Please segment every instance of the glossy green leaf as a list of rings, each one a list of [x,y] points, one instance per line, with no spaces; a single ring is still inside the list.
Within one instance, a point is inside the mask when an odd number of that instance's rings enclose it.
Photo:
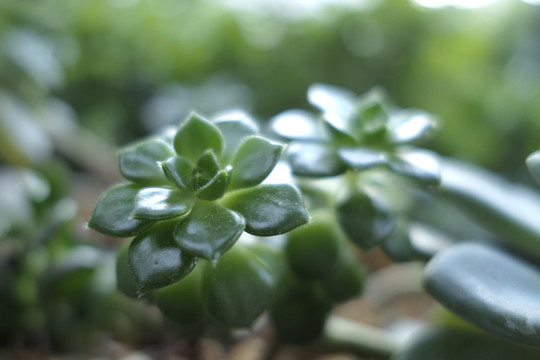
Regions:
[[[337,213],[339,222],[346,234],[350,239],[364,250],[368,250],[378,245],[390,235],[395,225],[393,217],[385,203],[374,196],[365,192],[361,192],[357,191],[350,194],[342,201],[338,204]]]
[[[201,173],[205,176],[210,179],[216,175],[220,168],[220,164],[215,152],[211,149],[207,149],[198,159],[195,168]]]
[[[501,249],[486,244],[470,243],[461,243],[435,256],[426,267],[424,275],[425,288],[434,298],[453,312],[488,332],[502,337],[508,340],[528,346],[540,347],[540,314],[538,310],[538,299],[540,295],[540,269],[527,261]]]
[[[296,109],[291,109],[283,112],[270,119],[271,127],[276,134],[286,139],[292,140],[313,141],[321,141],[328,140],[328,136],[325,132],[318,119],[312,114],[304,110]]]
[[[404,109],[392,115],[391,119],[388,125],[388,138],[390,142],[397,144],[413,143],[431,136],[437,127],[437,123],[435,119],[431,114],[421,111],[413,109]]]
[[[214,124],[195,113],[192,113],[186,121],[182,123],[174,139],[174,147],[178,155],[182,156],[195,163],[202,154],[209,149],[212,149],[218,156],[222,153],[224,145],[224,140],[219,130]]]
[[[164,172],[168,179],[180,189],[187,192],[191,191],[191,177],[193,172],[193,168],[188,160],[180,156],[176,156],[171,158],[166,161],[161,163],[161,166]]]
[[[133,219],[131,215],[135,207],[135,198],[141,189],[139,186],[131,184],[120,184],[112,187],[105,192],[99,199],[88,224],[89,227],[107,235],[123,237],[133,236],[152,225],[153,221]]]
[[[304,343],[316,339],[322,332],[328,315],[332,307],[331,299],[329,299],[320,285],[313,282],[300,281],[291,276],[284,279],[284,289],[274,300],[269,312],[272,324],[280,340],[287,343]]]
[[[284,146],[283,144],[276,143],[259,136],[253,136],[245,139],[239,147],[232,160],[232,164],[233,168],[230,186],[232,190],[254,186],[263,181],[271,172],[279,159]]]
[[[245,229],[245,220],[237,213],[225,208],[217,203],[207,202],[199,202],[193,209],[188,216],[177,225],[174,230],[174,237],[177,243],[186,251],[196,256],[208,259],[215,259],[219,257],[233,245]]]
[[[203,186],[196,191],[196,195],[199,199],[208,200],[210,201],[219,199],[225,194],[229,187],[231,180],[231,168],[227,167],[226,169],[220,171],[210,180]]]
[[[116,281],[118,290],[120,291],[125,295],[136,300],[139,296],[137,286],[132,270],[129,264],[128,256],[128,252],[131,242],[127,240],[120,249],[117,255],[116,264]]]
[[[328,273],[324,278],[320,280],[324,290],[329,297],[336,303],[342,303],[360,295],[364,287],[367,272],[355,257],[353,249],[344,249],[340,261],[332,272]]]
[[[216,264],[206,263],[203,274],[202,294],[203,302],[209,314],[218,321],[232,327],[249,327],[268,307],[274,293],[274,279],[268,267],[256,256],[246,249],[240,246],[236,246],[220,257]]]
[[[128,254],[129,263],[133,273],[137,286],[139,294],[143,294],[151,290],[160,288],[171,284],[181,279],[191,272],[197,262],[197,259],[180,248],[174,240],[172,233],[172,227],[168,225],[155,228],[134,238],[130,246]]]
[[[535,190],[522,185],[510,182],[495,174],[466,163],[441,157],[442,182],[437,192],[456,204],[480,225],[497,235],[501,240],[506,241],[508,245],[522,249],[532,254],[540,255],[540,221],[537,220],[540,213],[540,194]]]
[[[357,147],[343,147],[338,150],[338,153],[341,159],[350,167],[355,170],[361,171],[364,170],[387,163],[387,157],[385,153],[381,151],[373,150],[365,148]]]
[[[230,118],[218,119],[214,123],[220,130],[225,140],[225,145],[223,153],[221,156],[222,164],[228,164],[232,158],[238,147],[246,137],[258,134],[258,129],[255,122],[243,115],[241,115],[231,119]]]
[[[287,184],[263,185],[233,192],[227,195],[223,200],[224,205],[233,210],[241,214],[246,220],[246,231],[254,235],[267,236],[282,234],[308,222],[309,217],[300,193],[295,187]]]
[[[148,187],[140,190],[136,196],[134,209],[131,216],[136,219],[151,220],[160,220],[174,218],[186,214],[192,207],[194,200],[191,194],[184,192],[184,191],[161,187]]]
[[[168,182],[160,163],[176,155],[173,149],[166,143],[159,139],[150,139],[120,150],[118,155],[119,165],[119,169],[123,177],[133,182],[143,184],[158,185],[167,184]]]
[[[536,151],[527,157],[526,162],[528,168],[530,172],[534,178],[539,184],[540,182],[540,151]]]
[[[301,176],[322,177],[333,176],[341,174],[346,171],[346,165],[332,146],[326,144],[316,143],[308,143],[292,142],[287,149],[287,157],[295,175]]]
[[[413,150],[408,150],[395,153],[394,156],[389,163],[391,169],[396,173],[429,186],[439,186],[441,181],[441,170],[438,156],[434,153],[426,150],[415,149]]]
[[[329,123],[332,127],[341,132],[346,134],[350,133],[349,121],[354,111],[354,105],[356,97],[354,94],[344,89],[323,84],[315,84],[310,86],[307,93],[308,101],[322,111],[324,115],[324,120]]]
[[[391,360],[494,360],[508,360],[512,359],[529,360],[535,360],[540,358],[540,350],[522,346],[499,339],[480,332],[474,332],[456,328],[450,328],[439,327],[437,328],[430,328],[413,335],[409,341],[391,357]]]
[[[285,248],[287,259],[291,268],[298,277],[305,279],[314,280],[323,278],[335,270],[338,266],[340,259],[340,246],[343,240],[343,236],[332,219],[332,214],[323,213],[314,215],[312,222],[303,226],[296,228],[287,234],[287,242]]]
[[[395,262],[406,262],[418,259],[419,256],[412,244],[409,234],[409,223],[403,219],[398,219],[396,226],[390,235],[385,239],[381,245],[382,249],[389,258]]]
[[[388,111],[385,103],[385,95],[380,89],[375,88],[363,96],[360,100],[355,113],[350,122],[350,133],[358,140],[373,142],[373,138],[377,138],[383,139],[386,134],[386,127],[388,120]]]
[[[182,325],[186,325],[198,323],[206,318],[207,314],[206,310],[202,302],[201,290],[202,278],[202,263],[193,269],[185,278],[173,284],[157,290],[157,305],[165,316],[169,319]]]

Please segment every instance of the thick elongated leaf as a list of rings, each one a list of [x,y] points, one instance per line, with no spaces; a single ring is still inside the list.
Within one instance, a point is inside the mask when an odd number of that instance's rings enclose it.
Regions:
[[[450,200],[486,229],[494,233],[511,246],[520,248],[532,254],[540,255],[540,223],[538,216],[540,212],[540,194],[532,188],[510,182],[494,174],[469,164],[449,159],[442,158],[441,163],[442,182],[438,192]]]
[[[127,237],[132,236],[147,228],[154,223],[153,221],[134,219],[131,215],[135,207],[135,199],[142,187],[132,184],[121,184],[112,187],[105,192],[99,199],[88,224],[89,227],[107,235],[123,237]]]
[[[340,248],[343,243],[343,236],[337,227],[338,226],[332,219],[332,214],[315,214],[312,222],[303,226],[292,230],[287,236],[287,243],[285,249],[287,259],[291,268],[298,277],[311,280],[321,279],[337,269],[340,258]]]
[[[191,177],[193,170],[193,168],[189,161],[182,157],[176,156],[171,158],[166,161],[161,163],[161,166],[164,172],[168,179],[180,189],[187,192],[191,191]]]
[[[238,116],[232,119],[228,118],[218,119],[213,123],[220,129],[225,141],[225,145],[223,153],[221,157],[222,164],[228,164],[232,158],[238,147],[246,137],[258,134],[258,129],[256,123],[252,120],[245,117],[247,116]]]
[[[341,159],[349,166],[354,169],[359,171],[364,170],[387,163],[387,157],[385,153],[381,151],[373,150],[365,148],[357,147],[346,147],[338,149],[338,153]]]
[[[263,181],[268,176],[275,166],[279,159],[284,146],[283,144],[276,143],[259,136],[253,136],[245,139],[239,147],[232,160],[233,167],[230,188],[231,190],[249,187],[257,185]]]
[[[176,155],[175,154],[173,148],[163,141],[159,139],[150,139],[128,147],[121,150],[118,155],[119,165],[119,169],[123,177],[133,182],[143,184],[160,185],[169,183],[160,163]]]
[[[205,308],[202,302],[201,290],[202,280],[202,263],[193,269],[185,278],[171,285],[165,287],[158,290],[157,295],[157,304],[160,309],[167,318],[182,325],[194,324],[203,320],[208,316]]]
[[[432,135],[437,126],[437,122],[431,114],[421,111],[413,109],[404,109],[393,115],[388,125],[388,138],[391,143],[399,144],[412,143],[426,138]]]
[[[189,254],[180,248],[174,240],[172,233],[172,227],[168,223],[167,226],[160,226],[136,237],[132,242],[129,249],[128,256],[129,263],[132,270],[139,294],[142,295],[151,290],[160,288],[171,284],[181,279],[191,272],[197,262],[197,258]]]
[[[462,243],[438,254],[429,262],[425,270],[424,279],[426,290],[439,302],[458,315],[487,331],[523,345],[540,347],[540,315],[537,304],[540,296],[540,269],[528,262],[503,250],[485,244],[471,243]]]
[[[196,166],[197,171],[204,175],[206,177],[210,179],[216,175],[220,168],[219,161],[215,153],[212,149],[208,149],[201,155],[197,161]]]
[[[527,160],[526,158],[526,163],[530,172],[537,182],[540,183],[540,151],[537,151],[528,156]]]
[[[233,245],[245,229],[245,221],[242,216],[235,212],[225,208],[217,203],[207,202],[199,202],[193,209],[187,217],[174,228],[174,237],[178,245],[190,253],[196,256],[208,259],[215,259],[219,257]]]
[[[220,131],[214,124],[195,113],[192,113],[189,117],[180,127],[174,139],[174,147],[178,155],[185,157],[194,163],[206,150],[211,149],[218,155],[222,153],[224,145],[224,140]]]
[[[287,157],[290,162],[292,168],[295,175],[303,176],[320,177],[333,176],[341,174],[346,170],[346,165],[333,147],[327,144],[313,143],[308,143],[292,142],[287,149]]]
[[[540,350],[532,348],[520,346],[479,332],[474,332],[456,328],[429,328],[415,336],[404,347],[400,349],[392,356],[391,360],[488,360],[506,360],[510,359],[531,360],[535,360],[540,358]]]
[[[270,120],[272,130],[278,135],[286,139],[292,140],[315,141],[323,141],[328,139],[328,135],[324,132],[324,128],[321,126],[320,122],[314,115],[307,111],[298,109],[290,109],[292,110],[287,110],[277,115]]]
[[[197,190],[196,195],[199,199],[208,200],[216,200],[222,197],[225,193],[229,187],[231,179],[231,168],[227,167],[226,169],[220,171],[209,181],[203,186]]]
[[[235,246],[218,260],[216,264],[206,263],[203,270],[202,299],[209,314],[218,321],[233,327],[248,327],[265,311],[273,296],[275,287],[273,275],[266,265],[254,254],[240,246]]]
[[[267,236],[282,234],[308,222],[309,217],[300,193],[295,187],[287,184],[263,185],[230,193],[223,200],[225,206],[241,214],[247,220],[246,231],[254,235]]]
[[[116,265],[116,281],[118,290],[130,298],[137,299],[139,296],[137,289],[137,284],[134,278],[133,272],[129,264],[128,253],[131,241],[127,241],[121,248],[117,254]]]
[[[310,103],[321,110],[324,115],[324,120],[328,122],[332,127],[341,132],[352,135],[350,127],[350,119],[354,111],[355,106],[354,105],[356,97],[354,94],[344,89],[324,84],[313,84],[308,90],[307,96]]]
[[[194,200],[192,195],[183,191],[160,187],[148,187],[140,190],[136,196],[134,208],[131,216],[136,219],[149,220],[160,220],[174,218],[185,214],[193,207]]]
[[[390,235],[395,226],[395,222],[386,204],[373,195],[363,192],[356,192],[352,193],[340,203],[337,208],[337,213],[339,222],[348,237],[355,243],[363,249],[368,250],[380,244]]]
[[[441,182],[441,172],[439,158],[435,153],[426,150],[414,149],[396,152],[389,163],[391,169],[396,173],[428,186],[439,186]]]

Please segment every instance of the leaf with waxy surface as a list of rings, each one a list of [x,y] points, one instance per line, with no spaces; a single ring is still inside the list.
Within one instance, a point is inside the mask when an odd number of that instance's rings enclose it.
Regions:
[[[212,149],[218,156],[222,153],[224,144],[223,137],[219,130],[214,124],[195,113],[192,113],[188,119],[181,125],[174,139],[174,147],[178,155],[185,157],[194,163],[196,162],[203,153],[209,149]]]
[[[237,118],[231,119],[226,118],[217,120],[213,123],[220,129],[225,141],[225,146],[221,158],[223,164],[228,164],[238,147],[246,137],[258,134],[258,129],[255,122],[243,116],[238,116]]]
[[[356,97],[354,94],[346,90],[336,87],[323,84],[315,84],[309,87],[307,95],[309,102],[318,108],[323,112],[325,121],[338,131],[346,134],[350,133],[349,121],[354,111],[354,105]]]
[[[119,165],[119,170],[123,177],[135,183],[146,184],[160,185],[169,183],[159,163],[164,161],[175,155],[173,150],[168,144],[161,140],[157,139],[150,139],[120,150],[118,155]]]
[[[393,114],[388,125],[388,138],[392,143],[399,144],[410,143],[427,138],[436,130],[437,122],[431,114],[413,109],[404,109],[395,114]]]
[[[395,224],[394,220],[386,204],[374,196],[364,192],[355,191],[338,204],[337,211],[338,220],[344,231],[350,239],[364,250],[368,250],[378,245],[389,236],[394,228]]]
[[[539,184],[540,182],[540,151],[536,151],[527,157],[526,162],[528,168],[530,172],[534,178]]]
[[[286,139],[308,141],[321,141],[328,140],[328,135],[324,132],[323,128],[317,118],[308,111],[297,109],[292,109],[283,112],[277,115],[270,120],[272,129],[276,134]]]
[[[220,166],[219,161],[215,153],[212,149],[208,149],[201,155],[197,161],[195,168],[206,177],[211,178],[215,176],[219,170]]]
[[[412,149],[396,152],[389,163],[392,170],[396,173],[429,186],[438,186],[441,182],[441,171],[438,156],[434,153],[428,150]]]
[[[113,236],[126,237],[133,236],[152,225],[154,221],[141,220],[130,218],[135,206],[135,199],[142,187],[132,184],[120,184],[110,188],[100,197],[89,221],[88,226],[104,234]]]
[[[419,333],[415,333],[406,344],[391,357],[391,360],[486,360],[507,360],[511,359],[528,360],[533,360],[540,359],[540,350],[521,346],[504,341],[480,332],[465,330],[453,327],[440,327],[438,328],[429,328]]]
[[[132,217],[136,219],[151,220],[162,220],[177,217],[186,214],[192,207],[194,200],[192,195],[183,191],[160,187],[148,187],[140,190],[136,197]]]
[[[189,161],[183,157],[175,156],[161,163],[163,171],[169,180],[174,184],[180,189],[187,192],[191,191],[191,177],[193,170],[193,168]]]
[[[249,187],[257,185],[265,179],[275,166],[279,158],[284,147],[283,144],[276,143],[258,136],[253,136],[245,139],[240,145],[232,160],[233,167],[230,188],[232,190]]]
[[[346,171],[346,165],[333,147],[327,144],[313,143],[308,143],[292,142],[287,149],[287,156],[290,162],[295,175],[304,176],[322,177],[329,176],[333,176],[341,174]]]
[[[359,171],[364,170],[387,163],[387,157],[384,152],[365,148],[357,147],[343,147],[338,150],[338,154],[343,161],[352,168]]]
[[[424,282],[426,290],[443,305],[455,313],[486,331],[503,337],[508,340],[528,346],[540,347],[540,314],[538,310],[538,298],[540,298],[540,268],[508,252],[486,244],[472,243],[461,243],[436,255],[427,265],[424,274]]]
[[[132,270],[129,264],[128,255],[129,247],[131,242],[127,240],[122,246],[119,251],[117,255],[116,262],[116,272],[117,288],[125,295],[131,298],[136,299],[140,296],[137,292],[137,284],[134,278]]]
[[[133,273],[140,294],[169,285],[181,279],[192,271],[198,259],[187,253],[177,245],[172,235],[172,228],[171,224],[166,224],[153,229],[149,232],[138,235],[131,243],[128,254],[129,263]]]
[[[224,205],[233,210],[243,215],[246,220],[246,231],[254,235],[265,236],[279,235],[287,232],[309,221],[309,217],[300,193],[295,187],[287,184],[263,184],[259,186],[236,191],[229,194],[223,199]]]
[[[178,245],[190,253],[197,256],[208,259],[214,259],[219,257],[233,245],[245,229],[245,220],[239,214],[224,207],[216,203],[208,202],[198,202],[187,217],[177,224],[174,230],[174,237]]]
[[[229,326],[236,327],[248,327],[265,311],[273,296],[275,287],[273,275],[266,265],[257,256],[241,246],[235,246],[222,256],[215,265],[207,262],[203,270],[202,297],[203,302],[209,314],[215,319]]]
[[[228,190],[231,178],[230,174],[232,168],[228,167],[225,169],[220,171],[210,180],[202,187],[197,190],[196,195],[199,199],[207,200],[209,201],[216,200],[222,197],[226,192]]]

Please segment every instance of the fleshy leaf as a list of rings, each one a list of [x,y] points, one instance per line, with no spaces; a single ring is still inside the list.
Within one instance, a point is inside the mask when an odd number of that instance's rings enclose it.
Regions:
[[[181,279],[192,271],[197,262],[197,258],[187,254],[176,243],[172,235],[172,226],[161,226],[143,234],[137,236],[131,243],[128,254],[129,262],[140,294],[169,285]]]
[[[203,270],[202,299],[209,314],[218,321],[232,327],[248,327],[266,310],[274,294],[274,279],[268,267],[254,254],[240,246],[235,246],[218,260],[216,264],[206,263]]]
[[[230,193],[223,199],[224,205],[233,210],[238,212],[244,216],[247,222],[246,231],[254,235],[265,236],[271,236],[285,233],[309,221],[309,217],[300,193],[295,187],[287,184],[264,184],[258,186]]]
[[[210,202],[199,202],[193,209],[188,216],[179,223],[174,230],[174,237],[176,241],[183,249],[196,256],[208,259],[214,259],[219,257],[233,245],[245,229],[245,221],[239,214],[224,207],[218,204]]]
[[[118,155],[119,165],[119,169],[123,177],[135,183],[146,184],[160,185],[169,183],[159,163],[164,161],[175,155],[173,150],[168,144],[161,140],[157,139],[150,139],[120,150]]]
[[[202,264],[197,266],[182,280],[158,290],[156,301],[159,308],[167,318],[172,320],[181,325],[194,324],[203,320],[208,316],[203,304],[201,295],[202,275]]]
[[[399,144],[411,143],[425,138],[431,135],[436,128],[437,122],[431,114],[425,112],[412,109],[406,109],[392,115],[391,119],[388,125],[389,132],[388,133],[389,139],[392,143]]]
[[[324,132],[318,119],[309,112],[304,110],[296,109],[292,109],[283,112],[277,115],[270,120],[272,129],[276,134],[286,139],[295,140],[314,141],[327,140],[328,136]]]
[[[339,156],[336,150],[329,145],[318,143],[308,143],[292,142],[287,149],[287,157],[291,164],[294,174],[300,176],[305,176],[320,177],[333,176],[341,174],[346,170],[346,166]]]
[[[193,171],[193,167],[188,160],[184,158],[179,156],[175,156],[162,163],[161,164],[163,170],[168,179],[180,189],[187,192],[191,191],[191,176]]]
[[[427,264],[424,275],[424,283],[427,291],[438,301],[456,314],[478,326],[486,331],[522,345],[540,347],[540,314],[538,310],[538,299],[540,295],[540,268],[508,252],[486,244],[472,243],[462,243],[438,254]]]
[[[506,360],[510,359],[531,360],[540,359],[540,350],[515,344],[493,337],[481,332],[464,330],[456,327],[438,328],[427,328],[419,333],[415,333],[406,343],[404,347],[398,350],[391,358],[391,360],[487,360]]]
[[[358,147],[345,147],[339,149],[338,152],[339,155],[344,162],[352,168],[359,171],[368,169],[377,166],[387,163],[387,158],[384,152]]]
[[[384,103],[385,101],[385,95],[380,88],[375,88],[362,97],[359,102],[356,112],[352,118],[350,126],[352,134],[357,140],[363,139],[364,141],[368,138],[371,142],[379,133],[385,135],[388,118],[388,112]]]
[[[283,144],[276,143],[259,136],[253,136],[245,139],[239,147],[232,160],[232,164],[233,168],[232,173],[230,189],[232,190],[249,187],[257,185],[267,177],[273,169],[279,159],[284,146]]]
[[[313,221],[305,226],[298,227],[287,234],[287,242],[285,247],[285,251],[290,267],[299,278],[310,280],[314,280],[321,279],[337,269],[340,258],[340,248],[343,243],[342,240],[343,235],[339,230],[335,221],[332,221],[332,214],[322,213],[314,216]]]
[[[368,250],[378,245],[389,236],[394,228],[395,224],[394,220],[386,204],[377,198],[365,192],[353,192],[343,201],[338,205],[337,212],[339,222],[345,232],[350,239],[364,250]]]
[[[174,139],[174,147],[178,155],[182,156],[195,163],[197,160],[206,150],[211,149],[218,155],[222,153],[224,145],[224,141],[222,135],[219,130],[214,124],[195,113],[192,113],[189,117],[180,127]]]
[[[140,190],[135,199],[135,206],[132,215],[133,218],[147,220],[160,220],[174,218],[185,214],[189,211],[193,204],[193,199],[192,195],[180,190],[173,190],[169,188],[157,187],[148,187]]]
[[[308,90],[307,98],[310,103],[318,108],[323,112],[325,121],[326,121],[337,130],[346,134],[352,135],[350,131],[349,121],[354,111],[354,104],[356,96],[352,93],[344,89],[328,85],[320,84],[313,84]]]
[[[197,161],[196,165],[196,169],[207,177],[211,179],[216,175],[220,168],[219,161],[215,153],[212,149],[208,149],[201,155]]]
[[[225,147],[222,155],[221,156],[222,164],[226,164],[230,162],[231,159],[238,147],[246,137],[258,134],[258,129],[255,122],[243,115],[239,115],[232,119],[227,117],[222,119],[218,119],[213,123],[220,129],[225,141]]]
[[[117,288],[125,295],[131,298],[136,299],[138,298],[137,288],[137,284],[134,278],[133,272],[129,264],[128,255],[130,241],[125,242],[117,254],[116,263],[116,276]]]
[[[89,221],[88,226],[104,234],[113,236],[126,237],[133,236],[152,225],[154,221],[140,220],[131,218],[131,214],[135,207],[135,199],[141,188],[133,184],[123,184],[114,186],[109,189],[100,197]]]
[[[227,166],[227,168],[218,172],[215,176],[196,192],[196,196],[200,199],[207,200],[216,200],[222,197],[226,192],[229,187],[231,176],[230,177],[231,168]]]
[[[396,173],[429,186],[436,186],[440,185],[441,179],[441,170],[437,155],[432,152],[425,150],[414,149],[395,153],[389,164],[392,170]]]
[[[530,172],[534,178],[539,184],[540,182],[540,151],[537,151],[528,156],[528,157],[526,161],[527,166]]]

